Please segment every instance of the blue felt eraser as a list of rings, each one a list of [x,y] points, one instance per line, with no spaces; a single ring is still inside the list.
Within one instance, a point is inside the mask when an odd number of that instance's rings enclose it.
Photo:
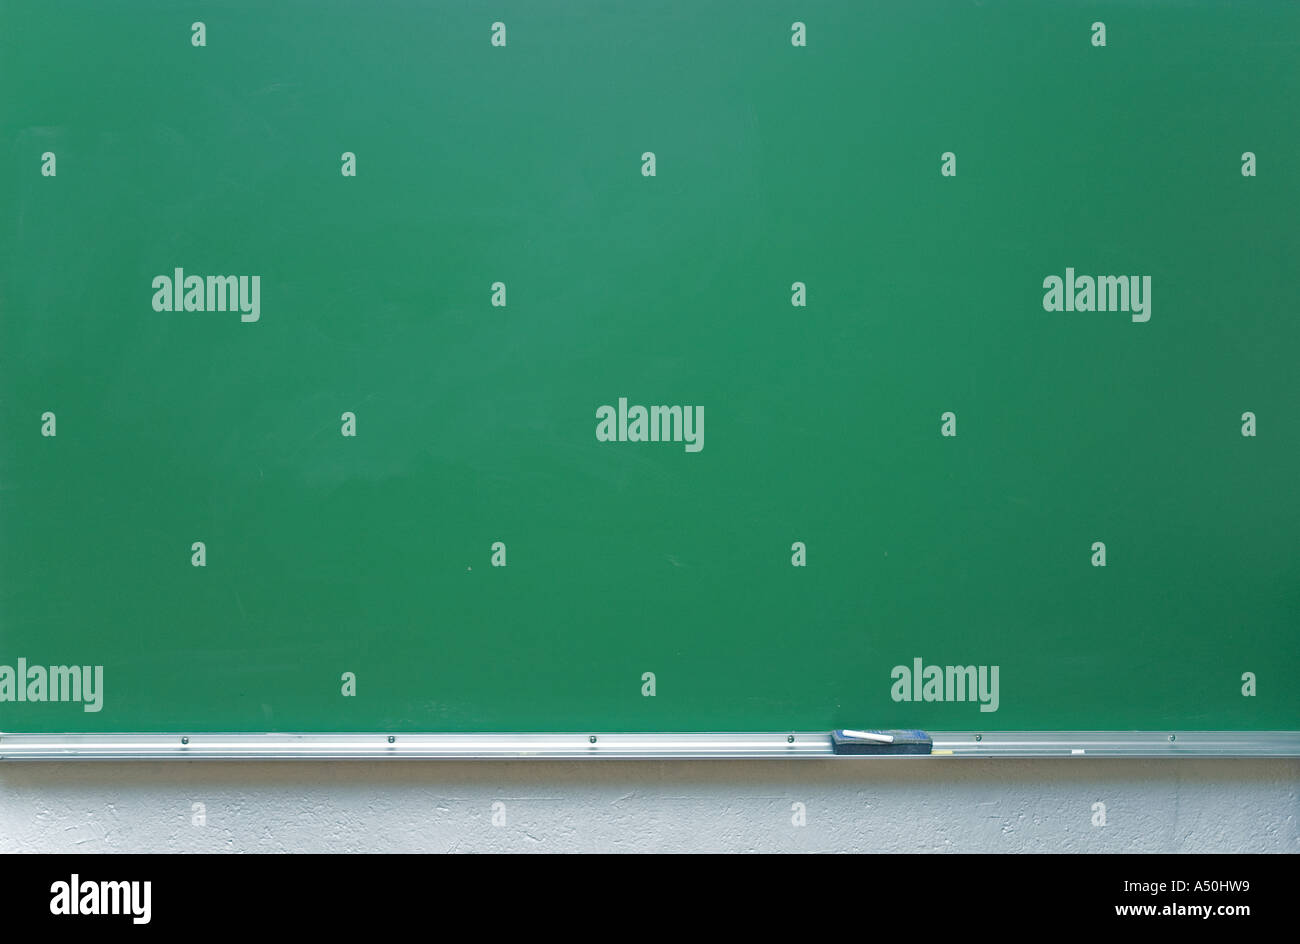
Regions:
[[[848,729],[839,729],[830,733],[835,754],[907,755],[932,753],[933,740],[925,731],[914,729],[885,729],[881,730],[871,729],[860,730]]]

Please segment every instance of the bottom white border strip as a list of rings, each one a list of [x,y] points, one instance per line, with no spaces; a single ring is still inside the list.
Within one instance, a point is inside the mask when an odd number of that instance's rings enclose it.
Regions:
[[[599,733],[580,734],[209,734],[56,735],[0,734],[0,760],[125,760],[220,759],[243,760],[302,759],[583,759],[587,758],[682,759],[848,757],[853,759],[889,757],[894,755],[836,755],[828,732],[712,733],[667,734]],[[1188,731],[1154,732],[1093,731],[1089,732],[932,732],[933,752],[929,757],[1074,757],[1085,756],[1177,757],[1181,756],[1264,757],[1300,756],[1300,731],[1236,732]]]

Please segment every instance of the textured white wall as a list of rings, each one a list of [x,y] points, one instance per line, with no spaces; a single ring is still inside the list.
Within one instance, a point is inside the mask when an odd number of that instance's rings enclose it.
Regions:
[[[196,762],[0,764],[0,852],[283,851],[949,851],[1300,852],[1299,760],[1123,759],[838,759],[786,761],[401,762],[269,763]],[[791,823],[794,802],[806,804],[807,826]],[[505,803],[506,825],[492,826],[492,804]],[[1092,825],[1095,802],[1105,802],[1107,826]],[[194,802],[206,805],[206,826],[191,824]]]

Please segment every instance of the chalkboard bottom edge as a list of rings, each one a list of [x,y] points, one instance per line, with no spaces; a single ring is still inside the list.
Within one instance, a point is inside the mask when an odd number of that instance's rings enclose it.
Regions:
[[[931,732],[932,750],[926,754],[836,754],[831,732],[784,732],[729,733],[385,734],[38,734],[0,733],[0,761],[105,760],[285,760],[410,759],[493,760],[649,759],[653,760],[907,757],[1300,757],[1300,731],[1217,731]]]

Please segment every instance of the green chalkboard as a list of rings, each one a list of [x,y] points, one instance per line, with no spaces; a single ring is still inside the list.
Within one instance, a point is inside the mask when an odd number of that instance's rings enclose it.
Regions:
[[[524,2],[6,3],[0,13],[0,732],[728,732],[903,726],[942,730],[1300,730],[1300,324],[1295,287],[1300,240],[1300,4],[1183,2]]]

